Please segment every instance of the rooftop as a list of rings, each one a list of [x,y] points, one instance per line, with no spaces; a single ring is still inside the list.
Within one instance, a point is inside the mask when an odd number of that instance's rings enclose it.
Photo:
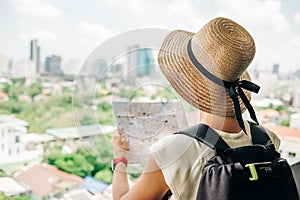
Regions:
[[[14,117],[10,115],[6,115],[0,114],[0,127],[3,126],[28,126],[28,123],[25,121]]]
[[[51,135],[57,138],[64,139],[70,139],[86,137],[90,136],[94,136],[98,135],[111,133],[116,129],[114,126],[104,125],[95,124],[93,125],[83,126],[73,127],[59,128],[55,128],[47,129],[46,132]]]
[[[84,181],[81,186],[86,189],[90,192],[94,194],[99,193],[100,193],[104,190],[109,186],[108,184],[98,180],[90,176],[88,176],[84,178]]]
[[[14,179],[10,177],[0,177],[0,191],[3,191],[6,195],[11,196],[20,194],[28,191],[28,190]]]
[[[29,133],[26,134],[21,136],[21,141],[25,143],[35,143],[48,142],[54,140],[54,137],[52,135],[46,134]]]
[[[300,130],[292,129],[288,127],[284,126],[277,125],[273,124],[264,124],[264,128],[265,127],[274,132],[280,137],[282,138],[289,137],[293,137],[300,138]]]
[[[14,178],[18,181],[25,185],[32,190],[32,192],[40,197],[44,197],[58,193],[66,191],[67,189],[75,187],[79,185],[83,182],[83,179],[75,175],[67,173],[57,169],[56,167],[45,163],[41,164],[36,164],[23,168],[23,170],[19,171],[14,174]]]

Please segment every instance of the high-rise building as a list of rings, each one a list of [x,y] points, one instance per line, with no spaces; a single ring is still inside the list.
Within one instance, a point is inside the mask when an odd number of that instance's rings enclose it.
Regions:
[[[8,65],[8,59],[6,55],[2,54],[0,54],[0,75],[7,73],[8,73],[9,70]]]
[[[273,65],[273,69],[272,73],[277,74],[279,74],[279,64],[275,64]]]
[[[36,64],[36,73],[40,73],[41,72],[40,69],[41,62],[40,61],[40,47],[38,45],[38,40],[36,39],[34,39],[30,41],[30,60],[34,61]]]
[[[21,77],[32,78],[36,78],[37,73],[36,70],[36,62],[33,61],[25,58],[13,62],[11,72],[12,77]]]
[[[62,72],[61,69],[61,56],[55,55],[53,55],[49,57],[46,57],[45,66],[45,71],[51,74],[57,75],[61,73]]]
[[[148,48],[138,49],[138,64],[137,73],[138,77],[149,76],[154,72],[154,62],[155,62],[153,57],[152,50]]]
[[[129,75],[130,78],[134,77],[139,76],[137,77],[149,76],[154,72],[154,68],[155,60],[153,56],[152,50],[148,48],[141,48],[140,49],[138,45],[132,45],[134,46],[128,47],[128,55],[127,53],[128,64],[127,68]]]
[[[102,79],[106,77],[107,73],[107,63],[102,59],[99,59],[95,60],[95,61],[93,65],[92,71],[94,76],[96,76],[97,79]]]
[[[136,75],[136,68],[138,65],[138,51],[139,47],[138,45],[134,45],[127,48],[127,71],[128,75],[127,73],[128,78],[134,78]]]

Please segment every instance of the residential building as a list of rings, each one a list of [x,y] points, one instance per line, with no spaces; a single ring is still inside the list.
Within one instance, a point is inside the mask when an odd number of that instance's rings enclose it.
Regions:
[[[32,79],[36,78],[37,75],[36,70],[36,62],[25,58],[23,59],[19,59],[21,60],[14,61],[12,65],[11,76],[16,78],[23,77]]]
[[[300,89],[298,89],[294,91],[292,101],[292,106],[298,108],[300,108]]]
[[[300,113],[295,113],[291,115],[290,118],[290,127],[291,129],[295,129],[300,131]]]
[[[26,128],[28,124],[27,122],[8,115],[0,115],[0,154],[1,160],[0,158],[0,163],[7,160],[11,160],[11,158],[15,157],[19,157],[21,153],[23,153],[25,149],[25,147],[23,143],[21,143],[20,137],[27,133],[27,128]]]
[[[108,70],[107,67],[107,63],[102,59],[98,59],[93,63],[92,74],[90,75],[94,75],[96,78],[97,79],[102,80],[106,78]]]
[[[283,157],[289,160],[299,159],[300,157],[300,150],[299,146],[300,140],[300,130],[291,129],[291,128],[285,126],[281,126],[273,124],[264,124],[265,127],[274,132],[278,135],[281,140],[280,151]]]
[[[74,190],[69,192],[65,194],[61,200],[96,200],[95,196],[90,193],[85,189],[76,189],[78,190]],[[103,200],[105,199],[100,199]]]
[[[35,71],[36,73],[40,73],[41,71],[40,67],[41,63],[40,58],[41,53],[40,50],[40,46],[38,44],[38,40],[36,39],[34,39],[30,41],[30,60],[34,62],[35,64],[35,68],[36,66]]]
[[[39,159],[43,152],[42,150],[36,151],[28,150],[27,152],[26,147],[27,143],[21,140],[27,135],[27,128],[28,124],[27,122],[9,115],[0,115],[0,164],[10,164],[14,163],[27,162]]]
[[[22,136],[21,135],[21,140],[25,145],[26,150],[36,150],[41,151],[41,156],[43,153],[43,145],[46,143],[54,143],[55,140],[54,137],[50,135],[45,133],[46,134],[28,133]]]
[[[22,170],[16,172],[13,176],[16,180],[25,185],[32,191],[32,198],[36,200],[46,200],[54,198],[61,198],[66,191],[71,191],[78,188],[83,181],[83,179],[75,175],[64,172],[58,169],[54,166],[44,163],[40,164],[36,164],[24,167]]]
[[[3,101],[8,101],[9,99],[8,95],[5,93],[1,91],[0,92],[0,102]]]
[[[94,194],[100,194],[110,185],[106,183],[105,183],[94,178],[90,176],[88,176],[84,178],[84,182],[81,185],[81,187],[85,189],[91,193]]]
[[[90,125],[74,127],[56,128],[47,129],[46,131],[49,135],[53,136],[56,141],[60,141],[64,142],[65,146],[66,147],[71,149],[72,150],[78,149],[78,145],[89,145],[89,143],[100,136],[100,135],[105,134],[113,133],[114,129],[115,131],[115,126],[103,125],[97,124],[93,124],[95,125]]]
[[[13,178],[9,177],[0,177],[0,191],[4,192],[5,194],[6,195],[10,197],[22,195],[26,195],[26,196],[31,194],[31,191],[23,185],[21,184]]]

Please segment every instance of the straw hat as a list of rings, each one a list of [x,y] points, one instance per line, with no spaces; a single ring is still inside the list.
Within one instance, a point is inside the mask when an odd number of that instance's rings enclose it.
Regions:
[[[255,44],[253,39],[245,29],[233,21],[225,18],[216,18],[208,22],[208,23],[196,33],[189,32],[181,30],[176,30],[167,35],[159,51],[158,60],[161,70],[172,86],[182,98],[195,107],[203,111],[220,116],[226,116],[233,117],[236,115],[233,101],[229,94],[229,89],[217,83],[207,76],[212,76],[216,79],[222,80],[229,83],[245,80],[250,81],[250,77],[246,70],[255,55]],[[238,100],[242,113],[246,110],[244,104],[239,95]],[[250,91],[242,89],[246,97],[250,100]],[[196,61],[192,61],[191,56],[188,52],[189,47]],[[195,62],[199,62],[203,69],[201,70],[195,66]]]

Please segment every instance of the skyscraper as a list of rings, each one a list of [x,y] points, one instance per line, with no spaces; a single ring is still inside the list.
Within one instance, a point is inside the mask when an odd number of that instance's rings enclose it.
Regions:
[[[273,69],[272,73],[277,74],[279,74],[279,64],[275,64],[273,65]]]
[[[51,74],[57,75],[61,73],[62,72],[61,69],[61,57],[57,55],[53,55],[49,57],[46,57],[45,66],[45,71]]]
[[[155,60],[152,53],[152,50],[148,48],[138,49],[138,64],[137,73],[138,77],[149,76],[154,72],[154,64]]]
[[[127,49],[127,66],[128,78],[135,78],[136,74],[136,70],[135,72],[137,65],[138,67],[138,52],[139,46],[137,45],[132,45],[134,46],[129,46]]]
[[[39,73],[40,71],[40,47],[38,45],[38,40],[36,39],[34,39],[30,41],[30,60],[34,61],[36,64],[36,73]]]
[[[149,76],[154,72],[154,68],[155,60],[153,56],[152,50],[149,48],[141,48],[140,49],[138,45],[134,45],[127,48],[128,52],[127,56],[128,66],[127,71],[128,69],[129,77],[132,78],[138,76],[138,77]]]

